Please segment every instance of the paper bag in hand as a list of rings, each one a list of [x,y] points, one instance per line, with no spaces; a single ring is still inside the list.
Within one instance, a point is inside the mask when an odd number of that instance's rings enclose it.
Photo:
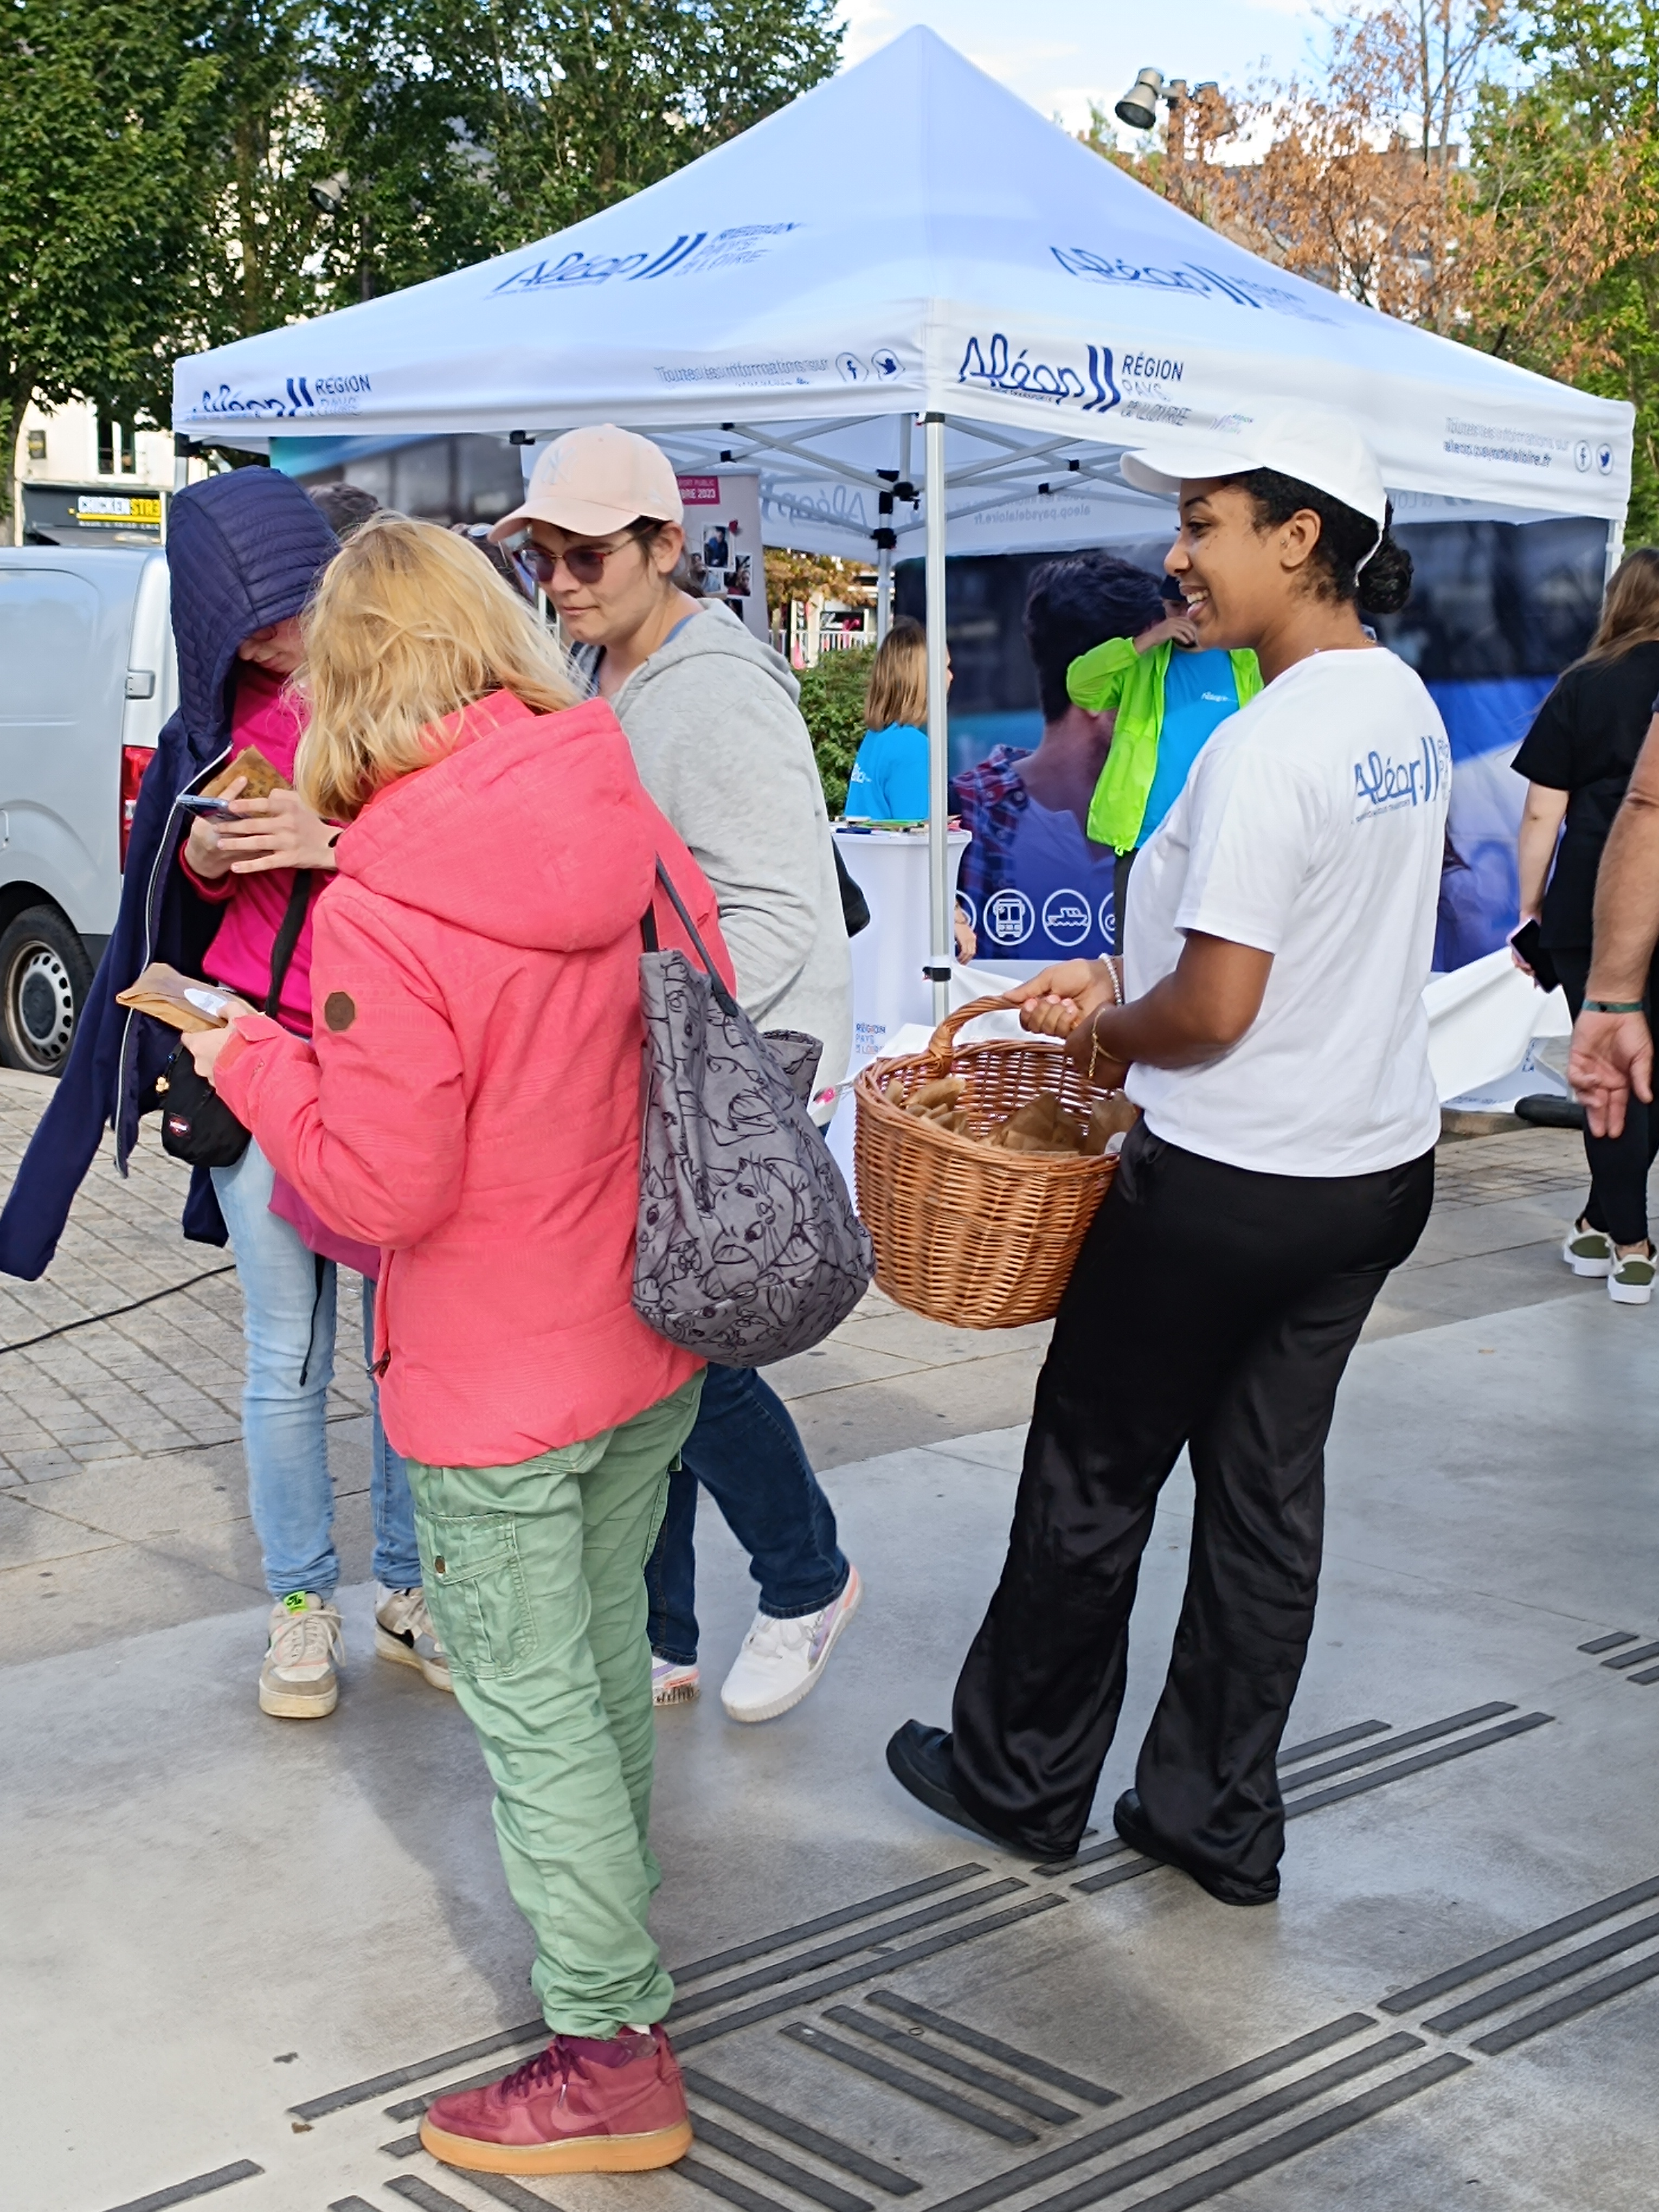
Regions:
[[[199,1032],[227,1025],[228,1010],[239,1003],[234,994],[185,975],[167,963],[151,963],[130,988],[116,994],[116,1003],[152,1016],[185,1034]]]
[[[238,796],[248,799],[264,799],[276,790],[292,788],[289,783],[255,745],[244,746],[224,769],[202,788],[202,796],[220,798],[238,776],[246,778],[245,789]]]

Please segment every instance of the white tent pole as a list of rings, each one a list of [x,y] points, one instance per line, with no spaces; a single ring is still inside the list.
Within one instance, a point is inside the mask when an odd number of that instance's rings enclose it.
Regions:
[[[952,902],[948,862],[949,763],[946,668],[946,492],[945,458],[945,420],[942,414],[925,416],[926,591],[928,732],[930,768],[929,829],[931,956],[927,973],[933,984],[934,1022],[942,1021],[948,1011],[948,985],[953,947]]]

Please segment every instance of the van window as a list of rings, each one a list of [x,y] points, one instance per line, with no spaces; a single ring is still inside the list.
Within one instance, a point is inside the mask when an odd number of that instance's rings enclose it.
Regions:
[[[70,573],[48,569],[0,568],[0,726],[76,725],[88,714],[105,677],[96,663],[95,635],[100,612],[100,597],[90,583]]]

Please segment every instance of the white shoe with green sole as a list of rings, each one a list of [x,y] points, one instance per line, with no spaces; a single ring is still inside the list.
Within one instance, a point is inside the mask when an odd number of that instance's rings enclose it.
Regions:
[[[1578,1277],[1610,1277],[1615,1251],[1611,1238],[1604,1232],[1589,1228],[1580,1220],[1569,1233],[1562,1246],[1562,1259]]]
[[[1611,1299],[1616,1303],[1632,1305],[1646,1305],[1652,1298],[1656,1274],[1659,1270],[1653,1255],[1653,1247],[1650,1243],[1646,1255],[1638,1252],[1621,1257],[1615,1255],[1607,1276],[1607,1289]]]

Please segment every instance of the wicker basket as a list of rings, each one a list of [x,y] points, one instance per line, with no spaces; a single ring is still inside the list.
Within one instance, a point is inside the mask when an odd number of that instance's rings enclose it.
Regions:
[[[874,1062],[855,1079],[857,1203],[875,1248],[877,1284],[900,1304],[933,1319],[974,1328],[1010,1328],[1047,1319],[1055,1311],[1087,1229],[1115,1173],[1115,1158],[1007,1153],[910,1115],[883,1094],[896,1078],[906,1098],[926,1082],[954,1073],[970,1079],[965,1104],[975,1132],[996,1125],[1043,1090],[1056,1091],[1068,1113],[1082,1120],[1107,1088],[1085,1080],[1059,1044],[1035,1037],[956,1045],[956,1034],[966,1023],[1006,1003],[989,997],[959,1008],[939,1025],[925,1054]]]

